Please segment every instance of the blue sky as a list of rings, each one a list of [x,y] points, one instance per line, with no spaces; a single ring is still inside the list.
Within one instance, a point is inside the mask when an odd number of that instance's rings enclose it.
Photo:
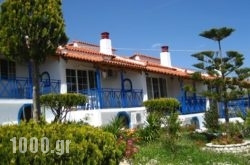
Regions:
[[[71,41],[78,40],[99,45],[100,33],[106,31],[110,33],[110,37],[112,41],[112,46],[118,50],[116,54],[120,55],[129,56],[139,52],[143,54],[159,57],[160,51],[160,46],[164,45],[168,45],[171,53],[172,65],[185,68],[193,68],[192,64],[197,63],[196,59],[189,55],[204,50],[217,50],[218,46],[216,42],[199,36],[202,31],[212,28],[228,27],[236,29],[231,36],[222,41],[222,51],[235,50],[245,55],[245,66],[250,66],[250,9],[250,0],[128,0],[124,1],[114,0],[62,0],[64,17],[66,26],[66,32]]]

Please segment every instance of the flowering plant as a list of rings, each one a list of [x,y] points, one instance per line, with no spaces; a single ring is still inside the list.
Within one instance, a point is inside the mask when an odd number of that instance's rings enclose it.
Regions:
[[[125,147],[124,156],[127,158],[132,158],[134,154],[136,154],[139,150],[138,146],[137,145],[138,141],[139,143],[139,139],[136,135],[136,130],[134,129],[124,129],[120,131],[122,132],[121,133],[119,137],[118,136],[118,141],[119,145],[121,143],[125,143],[126,146]]]

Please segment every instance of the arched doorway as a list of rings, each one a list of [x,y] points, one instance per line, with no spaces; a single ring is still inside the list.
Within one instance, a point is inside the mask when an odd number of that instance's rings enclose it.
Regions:
[[[25,104],[21,106],[18,113],[18,123],[22,122],[20,121],[24,121],[28,122],[32,117],[32,104]]]
[[[123,127],[128,128],[130,127],[130,117],[128,113],[124,111],[123,112],[119,112],[117,115],[118,119],[121,120],[122,124]]]

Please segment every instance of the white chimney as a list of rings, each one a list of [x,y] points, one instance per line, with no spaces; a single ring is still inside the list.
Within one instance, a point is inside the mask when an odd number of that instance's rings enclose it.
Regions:
[[[100,53],[108,54],[111,55],[112,53],[112,49],[111,40],[109,38],[109,34],[108,32],[105,32],[101,33],[100,48]]]
[[[162,66],[171,67],[172,67],[171,63],[171,59],[170,54],[168,50],[168,46],[162,46],[161,49],[162,49],[160,55],[160,62]]]
[[[78,43],[77,42],[73,42],[73,47],[78,47]]]

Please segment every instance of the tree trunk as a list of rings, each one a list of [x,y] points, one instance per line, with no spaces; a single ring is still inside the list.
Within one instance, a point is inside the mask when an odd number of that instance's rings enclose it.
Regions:
[[[31,60],[32,70],[32,81],[33,91],[32,89],[33,93],[32,95],[33,99],[33,119],[36,121],[40,121],[41,112],[40,103],[40,83],[39,83],[40,78],[39,74],[40,75],[39,65],[35,60]]]

